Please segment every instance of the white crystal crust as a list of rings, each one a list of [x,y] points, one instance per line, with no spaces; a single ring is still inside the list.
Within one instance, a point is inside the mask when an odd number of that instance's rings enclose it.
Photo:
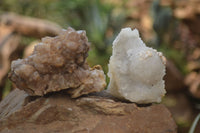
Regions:
[[[139,36],[139,33],[137,29],[131,30],[131,28],[125,28],[121,30],[121,31],[114,41],[113,44],[113,53],[110,59],[109,66],[108,64],[109,70],[108,75],[110,78],[110,82],[107,89],[110,94],[121,99],[125,99],[139,104],[144,104],[157,102],[161,102],[161,98],[165,95],[166,91],[164,90],[165,86],[163,78],[165,74],[165,62],[164,58],[161,53],[156,51],[156,50],[146,46],[143,42]]]

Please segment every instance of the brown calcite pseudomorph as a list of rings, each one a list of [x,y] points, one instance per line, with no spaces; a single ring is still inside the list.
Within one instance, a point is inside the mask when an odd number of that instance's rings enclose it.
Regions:
[[[30,95],[35,96],[42,96],[47,93],[66,89],[70,90],[67,92],[70,93],[71,97],[75,98],[81,95],[100,91],[104,89],[106,85],[104,73],[100,66],[96,66],[92,68],[89,67],[86,61],[90,45],[87,37],[85,31],[76,31],[71,28],[66,29],[68,30],[63,30],[58,36],[54,37],[46,37],[42,39],[42,42],[35,46],[34,50],[31,56],[24,59],[19,59],[12,62],[11,68],[11,72],[9,75],[10,80],[15,83],[18,88],[26,91]]]

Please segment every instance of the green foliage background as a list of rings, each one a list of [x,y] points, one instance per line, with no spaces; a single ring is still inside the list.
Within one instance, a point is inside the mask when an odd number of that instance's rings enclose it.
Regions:
[[[91,49],[89,53],[88,61],[91,66],[98,64],[102,65],[103,69],[107,74],[107,66],[109,58],[111,54],[111,44],[115,35],[114,33],[118,33],[120,29],[125,17],[125,13],[120,13],[116,16],[113,12],[114,6],[110,4],[104,4],[99,0],[0,0],[0,13],[11,12],[17,13],[22,15],[35,17],[49,20],[57,23],[64,28],[71,26],[77,30],[81,29],[86,30],[88,38],[91,43]],[[109,29],[112,33],[110,37],[106,35]]]
[[[112,50],[112,42],[116,35],[122,27],[127,20],[131,12],[125,6],[127,0],[122,0],[121,5],[117,5],[106,3],[101,0],[0,0],[0,14],[7,12],[12,12],[26,16],[30,16],[38,18],[45,19],[52,21],[60,25],[64,28],[71,26],[77,30],[86,30],[88,38],[91,43],[91,48],[89,52],[88,62],[90,66],[100,64],[103,68],[106,74],[108,70],[107,66]],[[161,30],[163,34],[156,34],[156,38],[159,40],[162,40],[164,32],[169,32],[162,26],[165,21],[166,17],[170,19],[169,15],[171,11],[168,9],[160,8],[157,1],[152,3],[152,10],[155,30],[156,33],[160,33]],[[159,49],[168,57],[175,61],[176,65],[182,70],[183,74],[187,72],[184,67],[185,65],[183,59],[184,58],[183,54],[179,54],[179,51],[174,50],[169,47],[162,45],[162,41],[161,45],[154,47]],[[32,38],[23,37],[22,42],[28,44],[34,40]],[[156,12],[159,8],[160,13],[160,14]],[[158,20],[160,22],[157,25]],[[160,18],[165,18],[164,20]]]

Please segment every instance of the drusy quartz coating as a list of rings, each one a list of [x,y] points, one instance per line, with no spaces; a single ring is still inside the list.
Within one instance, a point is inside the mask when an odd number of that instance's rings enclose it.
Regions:
[[[119,98],[124,99],[141,104],[151,103],[156,102],[161,102],[161,98],[166,94],[165,87],[163,77],[165,74],[165,60],[161,53],[156,51],[155,49],[150,48],[145,45],[139,36],[139,33],[137,29],[131,30],[131,28],[123,28],[116,38],[113,43],[113,52],[109,64],[109,70],[108,75],[110,78],[110,82],[108,88],[109,93]]]
[[[54,37],[46,37],[42,39],[42,42],[35,46],[33,53],[28,57],[24,59],[19,59],[12,62],[11,67],[11,72],[9,75],[10,79],[15,83],[18,88],[24,90],[31,95],[36,95],[41,96],[45,94],[50,92],[63,90],[68,89],[72,97],[77,97],[81,95],[100,91],[104,89],[106,85],[104,73],[99,65],[91,68],[87,65],[86,59],[90,45],[87,38],[85,31],[76,31],[71,28],[66,29],[68,30],[63,30],[58,36]]]

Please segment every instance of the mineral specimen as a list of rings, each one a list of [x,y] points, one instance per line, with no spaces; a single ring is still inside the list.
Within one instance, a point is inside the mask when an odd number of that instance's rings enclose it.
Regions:
[[[88,40],[84,31],[76,31],[71,28],[66,29],[68,30],[63,30],[58,36],[54,37],[46,37],[42,39],[42,42],[35,46],[34,50],[31,56],[24,59],[19,59],[12,62],[11,67],[11,72],[9,76],[11,80],[15,83],[18,88],[26,91],[30,95],[36,95],[41,96],[45,94],[50,92],[57,91],[65,89],[68,89],[70,94],[74,98],[84,94],[87,94],[91,92],[97,92],[103,90],[106,85],[104,72],[102,71],[100,66],[98,66],[91,68],[86,64],[86,59],[90,44],[89,45]]]
[[[165,87],[163,77],[165,74],[165,61],[162,53],[158,52],[154,49],[147,47],[143,42],[140,37],[137,29],[133,30],[130,28],[125,28],[121,30],[121,31],[114,41],[113,44],[113,54],[110,59],[108,76],[110,77],[110,82],[108,88],[109,93],[119,98],[124,99],[141,104],[151,103],[156,102],[160,102],[162,98],[166,92],[164,88]]]

